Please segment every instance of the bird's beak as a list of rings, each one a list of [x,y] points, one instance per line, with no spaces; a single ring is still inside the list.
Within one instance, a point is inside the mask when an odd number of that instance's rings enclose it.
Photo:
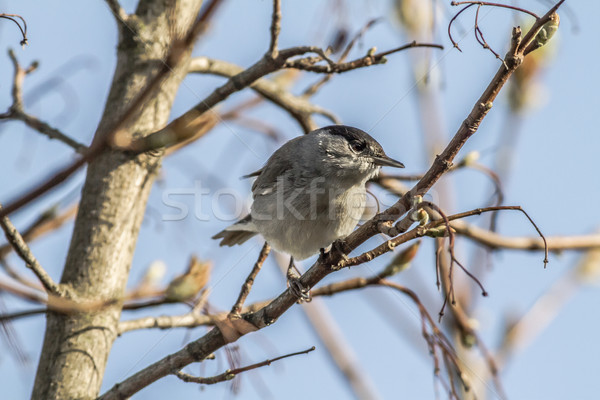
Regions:
[[[385,155],[383,156],[376,156],[372,157],[373,163],[380,166],[386,166],[398,168],[405,168],[404,164],[389,157]]]

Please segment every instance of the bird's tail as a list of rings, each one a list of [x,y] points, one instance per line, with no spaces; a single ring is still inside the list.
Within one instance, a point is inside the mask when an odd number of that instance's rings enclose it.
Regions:
[[[222,246],[232,246],[246,242],[249,239],[257,234],[256,228],[249,214],[248,216],[213,236],[212,239],[222,239],[219,245]]]

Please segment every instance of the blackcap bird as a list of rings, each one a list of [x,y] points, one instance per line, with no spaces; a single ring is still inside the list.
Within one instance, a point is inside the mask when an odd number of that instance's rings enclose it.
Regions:
[[[403,164],[387,156],[379,143],[367,133],[357,128],[341,125],[333,125],[318,129],[289,141],[276,150],[261,169],[245,177],[257,177],[252,187],[253,203],[249,215],[215,235],[212,239],[221,239],[220,246],[231,246],[243,243],[258,233],[275,249],[291,256],[288,277],[291,287],[300,297],[306,297],[306,290],[299,288],[293,260],[306,258],[327,247],[335,241],[348,235],[354,230],[363,214],[366,203],[366,182],[378,174],[382,166],[404,168]]]

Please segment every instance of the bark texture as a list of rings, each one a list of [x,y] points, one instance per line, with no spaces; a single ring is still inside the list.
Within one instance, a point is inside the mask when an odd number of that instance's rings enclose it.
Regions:
[[[95,300],[121,298],[124,293],[139,230],[144,214],[147,198],[163,156],[144,154],[137,156],[115,151],[108,151],[89,164],[80,205],[61,282],[69,287],[77,300]],[[70,316],[48,313],[45,337],[32,395],[32,399],[88,399],[97,397],[101,385],[107,359],[116,335],[122,305],[116,305],[98,312],[79,314]],[[111,130],[131,101],[162,66],[173,38],[186,32],[193,23],[203,0],[141,0],[135,14],[129,17],[124,24],[118,24],[120,30],[116,70],[102,119],[94,137],[96,141]],[[161,128],[166,124],[175,95],[186,70],[189,59],[189,51],[175,70],[143,106],[127,129],[137,137],[144,136]]]

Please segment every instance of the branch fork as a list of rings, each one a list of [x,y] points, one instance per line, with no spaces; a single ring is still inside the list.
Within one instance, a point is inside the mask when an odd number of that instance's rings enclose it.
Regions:
[[[22,67],[19,63],[13,50],[9,49],[8,54],[14,66],[14,71],[12,91],[12,99],[13,103],[5,113],[0,114],[0,120],[17,120],[21,121],[31,128],[46,136],[51,139],[55,139],[66,144],[74,149],[77,153],[83,153],[87,147],[79,143],[65,134],[34,116],[27,113],[24,108],[22,89],[26,76],[34,72],[40,64],[36,61],[32,62],[27,68]]]
[[[455,6],[465,5],[462,9],[458,11],[450,21],[448,27],[448,35],[454,47],[462,52],[457,42],[453,38],[451,32],[452,23],[465,11],[471,7],[477,5],[477,9],[474,21],[474,35],[478,43],[485,49],[489,50],[496,58],[501,60],[507,70],[514,67],[509,67],[507,58],[511,56],[516,59],[519,54],[522,63],[522,57],[542,46],[544,46],[558,28],[560,19],[556,11],[562,4],[566,0],[560,0],[542,17],[526,9],[510,5],[481,1],[452,1],[450,5]],[[534,24],[523,39],[521,44],[520,28],[513,29],[513,37],[511,49],[503,60],[497,52],[491,48],[485,39],[479,25],[479,11],[482,6],[488,6],[508,9],[530,15],[536,20]]]

